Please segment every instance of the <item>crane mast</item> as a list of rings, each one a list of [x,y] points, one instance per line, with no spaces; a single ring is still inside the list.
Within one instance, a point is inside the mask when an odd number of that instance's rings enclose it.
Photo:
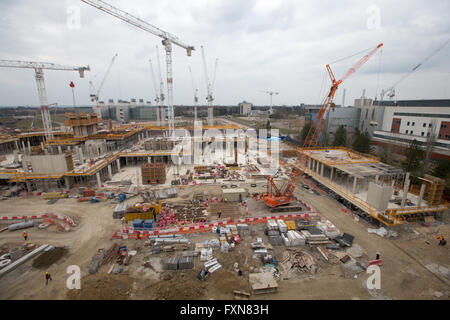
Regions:
[[[155,108],[157,119],[157,126],[160,126],[160,122],[159,103],[159,93],[157,87],[153,68],[151,59],[149,59],[150,68],[151,72],[152,80],[153,85],[155,94]]]
[[[40,62],[25,61],[13,60],[0,60],[0,67],[21,68],[35,69],[35,76],[37,87],[43,124],[44,128],[45,136],[47,140],[53,139],[53,134],[51,120],[49,111],[49,107],[46,90],[43,70],[77,71],[78,71],[81,78],[84,78],[84,72],[90,70],[89,66],[85,67],[78,67],[61,65],[52,63]]]
[[[381,42],[377,47],[371,50],[368,54],[363,57],[352,67],[348,70],[340,80],[336,80],[334,75],[329,64],[326,65],[326,68],[329,74],[332,84],[332,85],[323,105],[319,112],[317,116],[317,124],[312,123],[309,131],[305,139],[303,146],[305,148],[310,148],[315,147],[318,145],[320,137],[325,127],[329,112],[330,108],[333,109],[334,105],[333,100],[336,92],[340,84],[359,69],[362,65],[370,59],[383,44]]]
[[[91,95],[91,101],[93,101],[95,102],[95,106],[96,112],[98,117],[101,118],[101,116],[100,107],[98,103],[99,99],[99,95],[102,88],[107,78],[114,63],[116,58],[117,58],[118,54],[116,53],[112,58],[110,63],[100,84],[94,95]],[[90,83],[92,87],[94,87],[91,81]]]
[[[191,67],[189,67],[189,69],[191,80],[192,85],[193,89],[194,103],[194,124],[197,120],[197,116],[198,100],[198,90],[195,85],[192,73]]]
[[[279,92],[269,91],[260,91],[262,92],[270,95],[270,105],[269,114],[272,115],[273,113],[273,102],[272,97],[274,94],[277,95],[279,94]]]
[[[164,89],[164,85],[162,77],[161,66],[158,46],[156,46],[156,53],[158,66],[159,84],[159,93],[160,97],[159,99],[160,103],[158,107],[158,116],[160,120],[160,123],[161,127],[164,123],[165,119],[165,109],[164,111],[165,106],[164,102],[165,100]],[[170,119],[169,117],[169,121],[170,123]]]
[[[435,50],[429,55],[420,62],[407,73],[404,75],[396,82],[390,87],[386,89],[381,90],[380,96],[380,100],[383,100],[385,95],[387,94],[389,98],[391,98],[392,99],[395,95],[395,89],[399,83],[403,81],[407,78],[418,69],[427,61],[436,54],[447,45],[450,41],[450,39],[447,40],[447,41]]]
[[[208,124],[209,126],[213,126],[214,122],[213,117],[213,106],[212,104],[214,99],[213,96],[213,90],[215,82],[216,74],[217,69],[218,59],[216,59],[215,64],[213,76],[213,82],[210,82],[208,75],[205,56],[204,52],[204,48],[205,47],[201,46],[202,55],[202,59],[203,63],[205,79],[207,90],[207,98],[206,98],[208,105]]]
[[[188,56],[191,56],[191,53],[195,48],[182,42],[179,38],[172,34],[154,26],[136,17],[101,0],[81,0],[81,1],[132,25],[140,29],[162,38],[162,44],[164,45],[166,53],[166,66],[167,84],[168,106],[169,130],[170,135],[174,135],[174,121],[173,98],[173,89],[172,66],[172,44],[176,45],[186,50]]]

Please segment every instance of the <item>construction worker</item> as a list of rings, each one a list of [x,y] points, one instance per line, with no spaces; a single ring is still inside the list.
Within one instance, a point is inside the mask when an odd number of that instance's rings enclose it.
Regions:
[[[25,241],[27,241],[28,236],[27,232],[24,232],[23,235]]]
[[[48,281],[53,279],[51,277],[51,276],[48,271],[47,273],[46,271],[45,279],[46,277],[46,285],[48,285]]]
[[[439,245],[444,246],[445,246],[447,242],[442,235],[439,237],[440,242],[439,240]]]
[[[376,254],[376,259],[374,260],[379,260],[380,258],[380,254],[378,251]]]
[[[222,212],[220,210],[218,213],[218,218],[220,219]]]

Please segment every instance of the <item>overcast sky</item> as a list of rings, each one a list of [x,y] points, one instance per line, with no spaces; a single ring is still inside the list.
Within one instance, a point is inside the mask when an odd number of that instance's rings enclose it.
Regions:
[[[274,99],[274,104],[297,105],[301,103],[315,104],[321,101],[329,88],[330,81],[325,69],[326,64],[376,46],[381,41],[385,45],[364,66],[342,84],[336,95],[335,104],[342,104],[342,89],[346,88],[346,105],[353,105],[353,99],[361,96],[365,87],[367,97],[373,98],[376,93],[392,84],[450,38],[450,0],[421,1],[417,0],[391,1],[332,0],[328,1],[262,0],[105,0],[109,3],[177,36],[184,42],[195,47],[192,57],[187,57],[184,49],[174,46],[173,54],[174,104],[192,105],[193,91],[188,69],[190,65],[200,92],[200,103],[205,101],[206,91],[200,46],[204,45],[208,72],[212,76],[215,58],[219,58],[215,86],[215,103],[222,105],[235,105],[244,100],[260,105],[269,105],[269,96],[259,91],[270,90],[281,92]],[[46,70],[45,77],[49,103],[56,102],[60,105],[72,105],[72,93],[68,83],[74,80],[77,104],[89,105],[90,79],[98,87],[113,55],[119,53],[100,95],[100,100],[140,98],[154,100],[154,92],[148,60],[156,60],[156,45],[159,45],[162,67],[165,76],[164,53],[160,38],[132,26],[81,1],[69,0],[1,0],[0,5],[0,59],[43,61],[76,66],[90,65],[91,69],[82,80],[76,72]],[[397,87],[397,99],[450,99],[450,43]],[[39,105],[33,69],[0,68],[0,105]],[[336,78],[340,78],[363,54],[331,65]],[[73,5],[80,11],[80,28],[74,22]]]

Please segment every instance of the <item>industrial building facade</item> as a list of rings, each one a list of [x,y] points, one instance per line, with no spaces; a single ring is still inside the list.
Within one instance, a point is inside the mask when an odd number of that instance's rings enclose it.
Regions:
[[[433,145],[433,158],[445,157],[450,159],[450,100],[412,100],[410,101],[402,101],[392,102],[388,105],[373,106],[374,111],[378,108],[383,109],[382,122],[377,124],[376,128],[372,134],[372,143],[376,146],[383,146],[400,147],[396,149],[401,150],[406,147],[415,139],[423,148],[429,144]]]

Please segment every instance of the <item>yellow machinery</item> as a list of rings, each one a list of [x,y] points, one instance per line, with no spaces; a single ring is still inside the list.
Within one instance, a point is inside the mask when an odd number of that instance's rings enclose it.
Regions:
[[[128,223],[128,221],[132,221],[136,219],[140,219],[144,220],[149,219],[157,220],[155,219],[157,215],[161,214],[162,207],[162,203],[163,202],[159,201],[158,202],[142,203],[137,203],[132,207],[127,210],[131,211],[125,214],[125,219]]]

